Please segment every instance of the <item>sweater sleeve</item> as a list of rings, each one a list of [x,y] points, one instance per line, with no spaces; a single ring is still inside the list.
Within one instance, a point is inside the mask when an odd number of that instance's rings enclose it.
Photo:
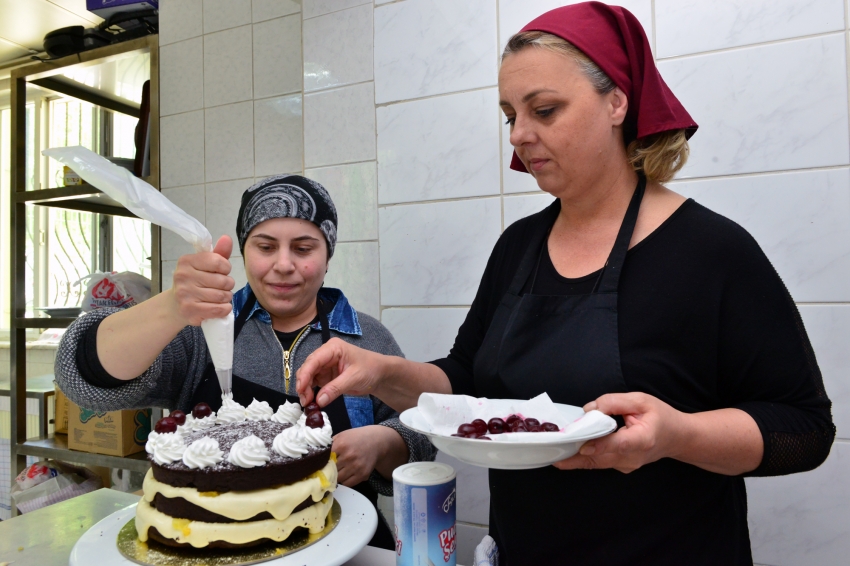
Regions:
[[[744,261],[733,261],[721,303],[719,347],[720,392],[727,405],[747,412],[758,424],[764,443],[763,460],[757,469],[746,475],[755,476],[769,476],[789,474],[814,469],[822,463],[828,455],[836,433],[831,414],[831,406],[815,356],[796,305],[780,278],[756,242],[747,233],[745,240],[736,256]]]
[[[82,371],[91,371],[91,363],[78,364],[79,349],[86,346],[85,341],[90,328],[121,309],[113,308],[103,308],[86,314],[77,319],[66,331],[57,350],[54,371],[56,381],[60,388],[71,401],[83,407],[95,410],[106,411],[151,407],[176,408],[176,404],[187,379],[203,369],[206,353],[205,345],[199,328],[185,327],[156,359],[148,369],[137,377],[119,384],[98,382],[104,376],[83,375]]]

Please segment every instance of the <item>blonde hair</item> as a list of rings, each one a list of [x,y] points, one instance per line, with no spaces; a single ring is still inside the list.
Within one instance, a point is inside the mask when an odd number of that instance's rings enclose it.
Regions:
[[[631,141],[626,148],[628,159],[634,170],[645,175],[647,180],[662,183],[671,180],[685,164],[689,155],[689,147],[685,129],[662,132]],[[515,54],[530,46],[544,49],[567,56],[574,60],[600,96],[615,90],[616,85],[604,71],[584,53],[568,41],[549,33],[537,31],[517,33],[509,39],[501,58],[503,62],[509,55]]]

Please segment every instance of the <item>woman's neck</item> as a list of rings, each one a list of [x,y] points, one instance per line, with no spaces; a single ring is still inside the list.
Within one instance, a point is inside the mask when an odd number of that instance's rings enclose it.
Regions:
[[[270,313],[273,329],[279,332],[293,332],[300,329],[309,324],[315,319],[318,313],[315,300],[306,309],[299,313],[286,316],[278,316]]]
[[[637,185],[638,175],[628,163],[628,168],[617,168],[604,174],[571,194],[567,194],[560,197],[561,209],[556,225],[557,229],[581,230],[593,227],[601,221],[614,220],[619,224]]]

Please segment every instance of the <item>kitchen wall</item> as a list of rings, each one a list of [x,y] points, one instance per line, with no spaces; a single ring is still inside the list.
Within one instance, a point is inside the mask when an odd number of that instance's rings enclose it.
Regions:
[[[234,233],[239,196],[254,180],[275,173],[303,173],[327,185],[340,210],[340,240],[327,283],[343,287],[358,309],[382,318],[410,358],[424,361],[445,355],[473,297],[490,250],[504,227],[550,202],[529,177],[509,170],[510,145],[497,105],[498,54],[510,35],[538,14],[568,2],[546,0],[166,0],[161,13],[163,193],[205,222],[214,234]],[[798,303],[823,372],[840,437],[826,463],[814,472],[786,477],[748,480],[751,534],[756,562],[773,566],[845,563],[850,547],[845,528],[850,522],[850,243],[850,127],[848,123],[848,33],[846,0],[623,0],[647,30],[662,75],[700,125],[689,163],[670,187],[741,223],[757,238]],[[460,562],[471,563],[471,548],[486,531],[488,500],[485,471],[454,463],[459,471]],[[163,282],[168,287],[176,258],[190,249],[167,235],[163,241]],[[244,282],[244,272],[238,259],[233,264],[238,281]]]

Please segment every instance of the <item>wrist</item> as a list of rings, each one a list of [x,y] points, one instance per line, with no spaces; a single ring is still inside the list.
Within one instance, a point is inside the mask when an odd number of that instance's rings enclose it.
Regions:
[[[168,331],[173,331],[175,335],[181,331],[186,326],[191,324],[180,315],[180,308],[173,287],[163,292],[149,300],[155,302],[160,320],[167,325]]]
[[[664,456],[683,461],[687,461],[692,450],[694,440],[698,435],[698,424],[696,415],[682,412],[674,409],[675,418],[671,420],[670,426],[668,428],[670,435]]]

